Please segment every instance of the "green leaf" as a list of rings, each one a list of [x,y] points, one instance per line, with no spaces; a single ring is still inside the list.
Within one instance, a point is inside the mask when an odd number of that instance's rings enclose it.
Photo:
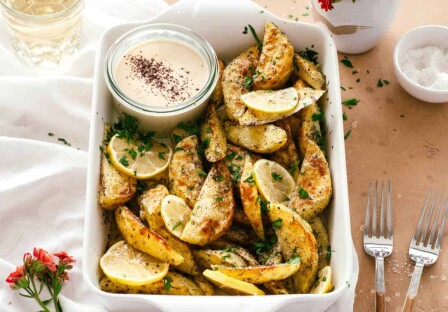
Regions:
[[[358,104],[360,100],[355,98],[351,98],[353,99],[349,99],[342,102],[343,105],[350,106],[354,106]]]
[[[171,282],[172,282],[172,278],[171,277],[167,275],[167,277],[166,275],[164,279],[163,277],[164,285],[165,290],[169,291],[172,287]]]
[[[16,284],[20,286],[22,288],[28,288],[29,286],[29,282],[24,278],[19,278],[21,279],[17,280]]]
[[[289,264],[295,264],[300,263],[301,259],[298,255],[294,255],[294,256],[290,258],[287,262]]]
[[[172,228],[173,232],[178,226],[182,225],[182,222],[181,221],[178,221]]]
[[[300,187],[299,190],[299,197],[303,199],[309,199],[310,197],[308,192],[304,189]]]
[[[314,113],[312,116],[312,120],[315,121],[319,121],[323,120],[324,112],[319,112],[321,113]]]
[[[349,137],[352,131],[350,130],[348,131],[347,132],[344,136],[344,140],[347,140]]]
[[[230,161],[233,160],[236,155],[236,154],[235,150],[234,152],[232,152],[226,155],[226,159]]]
[[[222,251],[230,252],[234,252],[237,250],[233,247],[226,247],[222,249],[224,250]]]
[[[47,305],[52,302],[52,298],[48,299],[41,302],[45,305]]]
[[[343,63],[346,67],[353,68],[353,66],[350,60],[346,59],[342,59],[341,61],[342,65]]]
[[[198,171],[198,175],[201,176],[207,176],[207,174],[204,170],[200,169]]]
[[[20,293],[18,294],[21,295],[23,297],[30,298],[34,298],[32,295],[28,295]]]
[[[57,297],[62,289],[62,283],[59,281],[55,279],[54,278],[52,284],[54,291],[54,296]]]
[[[273,171],[271,174],[272,178],[276,181],[282,181],[283,178],[282,175],[278,174],[277,172]]]
[[[248,26],[254,38],[257,43],[258,47],[259,50],[261,51],[263,47],[263,43],[262,42],[259,38],[254,28],[249,24]]]
[[[273,227],[277,229],[281,228],[282,224],[282,220],[283,219],[279,218],[278,219],[272,222]]]
[[[383,87],[384,85],[382,81],[381,80],[380,78],[377,83],[377,87]]]

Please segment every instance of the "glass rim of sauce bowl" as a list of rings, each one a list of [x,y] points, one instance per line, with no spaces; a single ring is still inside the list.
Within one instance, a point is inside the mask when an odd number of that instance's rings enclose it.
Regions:
[[[59,20],[67,18],[67,12],[76,11],[83,8],[86,0],[74,0],[70,6],[64,8],[63,10],[48,14],[36,15],[29,14],[21,12],[8,5],[6,0],[0,0],[0,3],[3,7],[5,11],[9,14],[19,19],[22,23],[27,22],[34,23],[45,22],[50,21],[55,22]]]
[[[156,23],[138,27],[126,33],[116,40],[107,53],[105,61],[105,77],[106,83],[113,97],[117,99],[123,104],[134,110],[136,109],[147,113],[164,114],[185,111],[189,108],[195,107],[198,102],[211,95],[217,83],[217,79],[219,70],[218,59],[214,50],[208,42],[198,34],[190,29],[176,24],[164,23]],[[208,69],[208,76],[203,88],[190,98],[182,102],[165,106],[155,105],[153,106],[141,103],[131,98],[122,91],[114,79],[115,70],[119,60],[124,56],[127,51],[142,43],[157,40],[165,40],[176,41],[187,46],[195,51],[203,58]]]

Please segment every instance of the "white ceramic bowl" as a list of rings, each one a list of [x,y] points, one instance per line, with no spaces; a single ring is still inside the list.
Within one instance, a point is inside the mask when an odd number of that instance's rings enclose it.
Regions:
[[[395,47],[394,54],[394,60],[395,74],[401,86],[410,94],[416,98],[426,102],[435,103],[443,103],[448,102],[448,90],[437,90],[422,86],[409,79],[402,70],[400,66],[400,62],[407,51],[411,49],[430,45],[444,47],[448,48],[448,27],[436,25],[428,25],[415,28],[404,34],[399,40]]]
[[[353,245],[351,236],[344,139],[337,53],[334,42],[324,29],[316,25],[283,20],[271,14],[264,8],[249,1],[235,0],[218,1],[202,0],[185,0],[177,3],[150,21],[143,23],[130,23],[117,26],[104,33],[100,41],[95,68],[89,151],[83,260],[83,271],[85,282],[95,294],[102,298],[108,308],[113,311],[171,311],[175,312],[202,311],[224,312],[239,311],[253,312],[278,311],[305,311],[324,312],[345,293],[353,274]],[[153,295],[112,294],[101,291],[98,287],[100,273],[99,260],[104,253],[107,240],[104,212],[98,205],[98,198],[100,163],[100,152],[98,148],[102,143],[104,124],[114,122],[117,115],[104,79],[104,59],[108,50],[117,38],[130,30],[145,24],[171,22],[188,27],[202,36],[212,45],[219,57],[228,62],[248,47],[255,43],[251,33],[243,34],[244,27],[251,24],[259,34],[263,33],[265,20],[272,20],[286,33],[296,50],[302,50],[308,47],[319,52],[319,61],[326,76],[328,89],[321,103],[325,114],[325,140],[330,169],[332,174],[334,197],[326,211],[325,217],[328,222],[332,253],[331,265],[334,273],[333,277],[334,289],[331,293],[318,295],[310,294],[246,297],[237,296],[189,297]]]

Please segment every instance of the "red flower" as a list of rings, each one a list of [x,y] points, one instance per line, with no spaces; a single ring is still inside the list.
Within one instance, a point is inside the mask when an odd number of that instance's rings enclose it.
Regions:
[[[57,270],[56,265],[51,255],[46,251],[40,248],[34,248],[33,250],[33,254],[37,259],[38,260],[47,267],[48,270],[52,272],[56,272]]]
[[[330,0],[319,0],[317,1],[321,4],[321,8],[325,10],[325,11],[332,10],[334,8],[332,4],[332,1]]]
[[[65,251],[61,251],[53,254],[59,258],[62,263],[66,264],[70,264],[75,262],[75,259],[71,256],[69,256]]]
[[[25,253],[23,257],[23,262],[26,264],[31,264],[32,259],[32,255],[29,253]]]
[[[10,273],[11,274],[7,277],[6,282],[13,285],[14,284],[21,278],[23,278],[25,275],[25,266],[21,265],[23,266],[18,266],[14,272]]]

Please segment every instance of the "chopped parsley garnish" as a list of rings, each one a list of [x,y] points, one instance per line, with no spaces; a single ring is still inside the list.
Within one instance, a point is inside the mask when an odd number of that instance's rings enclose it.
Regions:
[[[198,171],[198,175],[201,176],[207,176],[207,174],[204,170],[200,169]]]
[[[361,81],[359,77],[356,81],[356,83],[359,83]]]
[[[208,148],[210,144],[210,139],[211,141],[210,137],[208,137],[204,140],[203,140],[201,145],[202,149],[204,149]]]
[[[176,152],[178,151],[182,151],[185,150],[181,147],[176,147],[174,151]]]
[[[294,172],[297,171],[299,167],[299,161],[295,161],[293,162],[292,162],[290,166],[290,170],[289,170],[292,174],[296,173]]]
[[[136,159],[137,153],[134,149],[125,149],[132,158],[134,160]]]
[[[148,189],[148,186],[146,182],[142,180],[137,180],[136,186],[136,190],[139,194],[140,193]]]
[[[237,250],[233,247],[229,247],[231,246],[223,248],[223,251],[230,252],[234,252]]]
[[[325,277],[326,276],[322,277],[322,281],[324,282],[328,279]]]
[[[298,255],[294,255],[294,256],[290,258],[287,262],[289,264],[295,264],[300,263],[300,259],[301,260],[299,256]]]
[[[283,178],[282,175],[279,174],[274,171],[271,173],[272,178],[277,181],[282,181]]]
[[[281,228],[282,224],[282,220],[283,219],[279,218],[278,219],[272,222],[273,227],[278,229]]]
[[[354,75],[358,73],[358,71],[354,70],[352,71],[352,75]]]
[[[252,173],[249,177],[244,180],[244,182],[248,183],[252,186],[255,185],[255,181]]]
[[[248,26],[254,38],[257,43],[258,47],[258,50],[262,51],[263,44],[261,40],[259,38],[254,28],[249,24]]]
[[[50,132],[49,131],[48,136],[54,136],[54,134]]]
[[[347,132],[344,136],[344,140],[347,140],[349,137],[352,131],[350,130],[348,131]]]
[[[264,252],[269,251],[272,249],[277,242],[278,240],[276,236],[274,235],[269,237],[264,241],[255,242],[255,253],[258,255]]]
[[[315,121],[319,121],[323,120],[324,112],[319,112],[321,113],[314,113],[312,116],[312,120]]]
[[[261,212],[264,214],[267,214],[269,210],[269,202],[262,199],[260,195],[258,195],[257,200],[257,201],[260,205]]]
[[[346,112],[343,112],[343,120],[346,121],[347,119],[347,117]]]
[[[213,177],[213,178],[215,181],[222,182],[224,179],[223,175],[220,174]]]
[[[223,197],[218,197],[215,199],[219,202],[222,202],[223,201]]]
[[[306,47],[305,51],[299,51],[298,53],[301,57],[306,59],[307,60],[312,62],[317,65],[318,63],[318,52],[315,51],[307,48]],[[298,69],[296,65],[296,69]]]
[[[182,122],[177,125],[180,129],[181,129],[187,132],[192,134],[199,135],[199,130],[197,126],[195,125],[189,125],[183,122]]]
[[[119,160],[119,161],[123,166],[128,167],[129,165],[129,161],[128,161],[126,156],[124,154]]]
[[[350,106],[354,106],[358,104],[360,100],[355,98],[351,98],[353,99],[349,99],[342,102],[343,105]]]
[[[383,78],[383,80],[380,78],[377,83],[377,87],[383,87],[384,85],[388,85],[390,82],[388,80],[384,80]]]
[[[332,259],[331,258],[332,253],[331,250],[331,245],[329,245],[328,244],[326,253],[325,258],[328,260]]]
[[[299,191],[299,197],[303,199],[309,199],[310,197],[308,192],[304,189],[300,187],[298,193]]]
[[[245,26],[243,32],[241,33],[246,34],[248,33],[248,28],[249,27]]]
[[[290,201],[290,198],[288,196],[284,196],[283,200],[286,201]]]
[[[234,152],[232,152],[226,155],[226,159],[230,161],[233,160],[236,155],[236,154],[235,150]]]
[[[346,59],[342,59],[341,61],[342,65],[343,63],[346,67],[353,68],[353,66],[350,60]]]
[[[212,131],[210,127],[206,127],[205,130],[206,133],[211,133]]]
[[[230,254],[225,254],[227,255],[224,255],[221,257],[223,261],[224,260],[228,258],[230,258]]]
[[[176,144],[180,142],[182,139],[182,137],[178,135],[174,134],[172,136],[173,140]]]
[[[344,91],[346,91],[346,89],[342,86],[340,86],[340,89]]]
[[[64,145],[70,146],[72,145],[63,138],[58,138],[58,141],[64,143]]]
[[[253,83],[253,78],[248,76],[246,77],[243,78],[244,85],[243,83],[244,88],[249,89],[252,87]]]
[[[171,281],[172,283],[172,278],[168,275],[163,278],[164,284],[164,288],[167,292],[168,291],[172,288]]]
[[[172,228],[173,231],[178,227],[183,224],[182,223],[181,221],[178,221]]]
[[[243,157],[241,154],[237,156],[236,159],[237,160],[241,161],[243,158]]]
[[[164,160],[165,160],[164,154],[166,154],[166,152],[159,152],[158,154],[158,158]]]

